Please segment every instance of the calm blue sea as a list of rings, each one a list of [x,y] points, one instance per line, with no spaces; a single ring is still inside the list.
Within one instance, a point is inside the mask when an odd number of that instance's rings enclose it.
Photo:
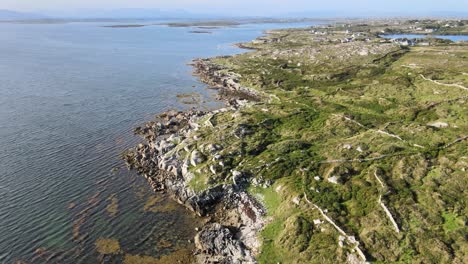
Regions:
[[[263,29],[306,26],[312,23],[288,24],[259,24],[209,30],[214,34],[192,34],[190,28],[172,28],[158,25],[136,28],[106,28],[101,26],[115,23],[14,24],[0,23],[0,263],[23,261],[30,263],[78,263],[115,262],[119,259],[101,255],[96,250],[96,242],[105,239],[117,240],[121,248],[119,258],[127,254],[160,257],[181,248],[189,248],[198,220],[189,212],[167,199],[153,194],[141,178],[123,168],[118,154],[139,141],[130,131],[136,126],[150,119],[159,112],[170,109],[184,109],[195,106],[180,103],[175,96],[180,93],[198,93],[205,102],[202,107],[217,107],[220,103],[214,101],[211,92],[191,75],[192,69],[187,64],[194,58],[245,52],[233,46],[236,42],[249,41],[262,34]]]

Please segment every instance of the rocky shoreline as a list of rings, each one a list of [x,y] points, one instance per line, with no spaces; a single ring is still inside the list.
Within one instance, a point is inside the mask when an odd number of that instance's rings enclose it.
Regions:
[[[463,213],[463,193],[460,188],[465,181],[467,167],[464,142],[466,127],[464,101],[466,64],[463,58],[467,53],[466,43],[438,43],[409,47],[380,38],[381,33],[401,29],[410,31],[417,26],[449,25],[448,31],[454,22],[420,21],[398,21],[392,27],[389,23],[320,25],[313,28],[270,31],[266,37],[241,45],[256,50],[246,54],[193,61],[195,72],[203,82],[219,90],[221,99],[226,102],[225,108],[212,111],[167,112],[135,131],[148,141],[125,154],[128,165],[145,175],[156,190],[168,192],[179,202],[209,220],[199,231],[195,238],[195,263],[357,263],[377,262],[460,263],[466,258]],[[466,29],[465,22],[458,22],[462,30]]]
[[[140,174],[145,177],[153,189],[158,192],[166,192],[176,201],[201,216],[208,217],[209,221],[201,228],[194,239],[196,248],[195,256],[197,263],[256,263],[255,256],[259,252],[260,242],[256,235],[263,228],[265,211],[262,205],[246,192],[248,181],[245,173],[238,171],[231,171],[228,177],[232,177],[232,184],[214,185],[203,191],[197,192],[190,187],[190,183],[194,176],[193,170],[199,164],[208,159],[216,161],[223,167],[223,157],[217,153],[224,148],[219,144],[198,145],[196,136],[191,134],[201,126],[210,125],[210,117],[217,113],[229,111],[235,112],[244,106],[250,101],[260,100],[260,95],[238,84],[238,78],[235,74],[222,71],[222,67],[213,63],[206,59],[198,59],[193,62],[196,75],[205,83],[218,89],[220,97],[226,104],[225,108],[212,111],[199,111],[193,110],[182,112],[171,111],[160,114],[155,121],[148,122],[142,127],[137,127],[134,132],[144,138],[146,144],[140,144],[124,153],[123,157],[129,169],[134,169]],[[217,168],[210,167],[211,172],[216,173]]]

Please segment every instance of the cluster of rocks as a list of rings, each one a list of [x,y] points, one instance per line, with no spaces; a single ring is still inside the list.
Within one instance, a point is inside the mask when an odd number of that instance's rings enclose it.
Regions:
[[[221,66],[212,62],[208,59],[195,59],[192,64],[195,70],[195,73],[201,80],[214,88],[220,89],[219,94],[221,100],[225,101],[228,106],[240,107],[243,101],[259,101],[262,97],[259,93],[243,86],[239,83],[240,75],[227,70]]]
[[[201,119],[214,114],[232,109],[232,107],[208,112],[192,110],[184,112],[169,111],[162,114],[155,120],[135,129],[134,132],[146,140],[146,144],[141,144],[123,154],[123,158],[130,169],[134,169],[146,178],[154,190],[167,192],[177,201],[199,215],[209,217],[210,221],[199,231],[195,239],[195,244],[197,249],[196,258],[199,263],[255,263],[254,257],[261,244],[256,235],[264,225],[263,218],[265,212],[262,206],[251,196],[244,189],[241,183],[246,181],[244,173],[236,171],[232,172],[233,184],[222,184],[210,187],[198,193],[188,186],[195,175],[188,169],[206,161],[206,156],[202,153],[207,151],[222,160],[222,156],[215,154],[223,148],[219,145],[209,144],[204,146],[203,152],[197,149],[196,145],[197,138],[191,134],[199,129]],[[214,75],[222,85],[227,84],[227,89],[234,87],[238,88],[234,82],[229,82],[216,74],[211,66],[205,69]],[[212,172],[216,173],[218,169],[209,167]]]

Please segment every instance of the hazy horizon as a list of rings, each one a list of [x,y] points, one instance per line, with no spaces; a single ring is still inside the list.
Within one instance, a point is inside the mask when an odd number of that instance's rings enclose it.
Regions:
[[[96,15],[113,12],[124,9],[132,9],[135,15],[147,9],[158,9],[168,12],[175,12],[193,14],[232,16],[297,16],[311,14],[318,14],[342,16],[347,15],[375,16],[384,15],[396,15],[407,16],[416,15],[423,16],[451,14],[466,15],[468,8],[468,2],[451,0],[443,1],[427,1],[419,0],[411,1],[395,0],[390,2],[386,1],[373,1],[367,0],[349,1],[341,0],[317,1],[295,0],[286,1],[274,0],[268,1],[264,0],[250,1],[245,0],[229,1],[220,1],[214,2],[210,0],[174,0],[169,2],[158,0],[154,1],[148,0],[141,0],[137,2],[129,0],[102,0],[98,2],[90,0],[71,0],[67,1],[47,0],[34,1],[30,0],[1,0],[0,9],[12,10],[22,12],[30,12],[53,16],[89,16],[95,13]]]

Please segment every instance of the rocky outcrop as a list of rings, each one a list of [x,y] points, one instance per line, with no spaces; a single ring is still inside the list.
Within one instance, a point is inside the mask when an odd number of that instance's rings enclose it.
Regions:
[[[207,59],[195,59],[192,64],[195,69],[195,73],[200,79],[200,80],[214,88],[220,89],[219,93],[220,99],[224,100],[228,106],[237,106],[246,100],[249,101],[257,101],[261,100],[262,96],[260,93],[249,88],[242,86],[239,82],[241,76],[222,67],[224,66],[216,64]]]
[[[155,191],[168,193],[177,201],[199,215],[210,217],[208,224],[202,228],[195,238],[197,261],[201,263],[255,263],[254,257],[260,246],[257,234],[263,226],[264,208],[244,190],[245,175],[241,172],[232,171],[233,184],[225,184],[210,187],[203,191],[197,192],[188,186],[195,175],[189,169],[206,161],[205,153],[213,154],[215,158],[222,159],[217,153],[223,147],[215,144],[207,144],[203,149],[197,149],[192,133],[200,128],[200,120],[216,113],[226,111],[233,110],[242,105],[239,98],[227,101],[231,108],[224,108],[209,112],[191,110],[184,112],[169,111],[162,114],[155,120],[135,129],[134,132],[146,139],[146,144],[140,144],[124,153],[123,157],[128,167],[135,170],[146,178],[151,186]],[[212,85],[222,85],[224,89],[246,93],[246,90],[236,83],[236,81],[227,75],[219,74],[217,66],[206,61],[202,60],[195,62],[198,73],[204,81]],[[247,96],[257,96],[248,91]],[[211,171],[216,173],[217,168],[213,167]]]
[[[254,262],[251,256],[247,256],[243,246],[240,244],[239,240],[235,238],[235,234],[229,229],[217,223],[213,223],[204,227],[202,231],[197,234],[195,238],[195,245],[200,251],[204,253],[203,255],[198,255],[197,258],[198,262],[205,263],[223,263],[228,264],[237,263]]]

